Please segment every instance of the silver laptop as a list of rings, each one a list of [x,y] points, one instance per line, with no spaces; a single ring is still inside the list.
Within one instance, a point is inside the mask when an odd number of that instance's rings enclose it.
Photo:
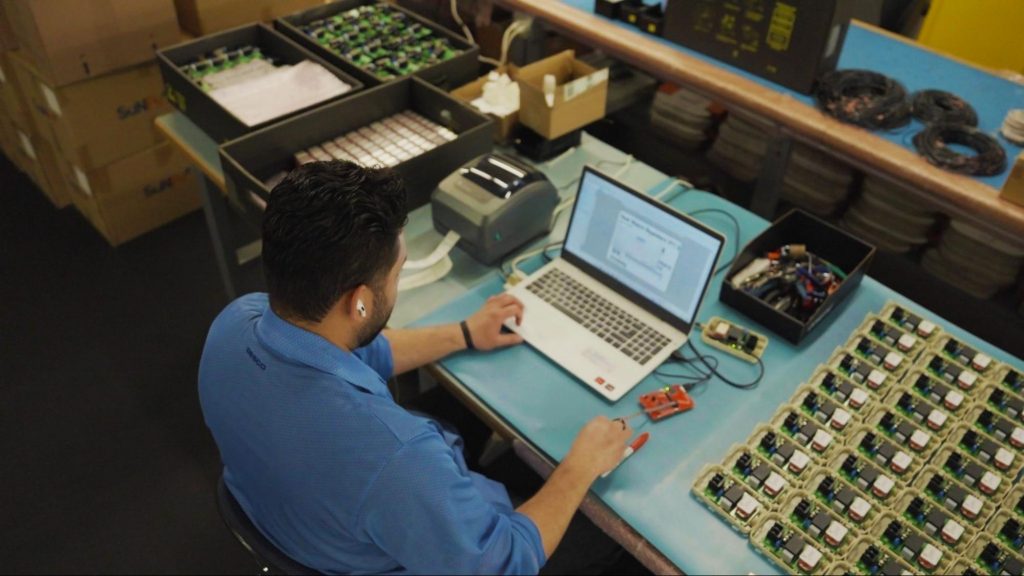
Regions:
[[[522,335],[528,343],[612,402],[622,397],[662,363],[687,340],[725,241],[722,235],[658,201],[632,189],[587,166],[582,175],[562,254],[508,291],[524,303],[525,311],[521,327],[510,321],[508,327]]]

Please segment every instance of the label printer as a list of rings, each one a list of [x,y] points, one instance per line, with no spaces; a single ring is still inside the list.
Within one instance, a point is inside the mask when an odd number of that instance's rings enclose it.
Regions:
[[[483,264],[492,264],[528,241],[550,231],[553,212],[559,201],[558,192],[550,181],[539,171],[505,155],[491,153],[474,159],[445,178],[434,192],[432,198],[433,225],[443,235],[452,230],[461,236],[460,247]]]

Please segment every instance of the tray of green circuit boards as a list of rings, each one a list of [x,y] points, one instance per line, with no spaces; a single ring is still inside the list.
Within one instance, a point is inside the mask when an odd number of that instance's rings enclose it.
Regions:
[[[338,0],[278,19],[275,24],[278,30],[330,61],[337,62],[344,70],[350,70],[369,87],[416,74],[430,83],[449,89],[456,88],[478,77],[479,47],[434,22],[392,3],[363,0]]]
[[[1024,370],[1000,362],[945,332],[935,321],[901,305],[889,303],[879,312],[868,315],[847,341],[779,407],[768,422],[758,425],[745,443],[732,446],[722,464],[707,467],[692,489],[699,499],[750,539],[752,547],[788,573],[898,574],[915,573],[1022,574],[1024,567],[1024,487],[1017,481],[1024,467]]]

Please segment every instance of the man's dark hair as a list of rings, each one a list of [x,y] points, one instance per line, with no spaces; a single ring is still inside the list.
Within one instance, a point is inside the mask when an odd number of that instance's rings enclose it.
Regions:
[[[406,196],[404,184],[398,175],[389,169],[364,168],[350,162],[333,161],[310,163],[297,168],[272,190],[263,219],[262,233],[264,273],[272,306],[278,314],[314,322],[320,321],[344,293],[362,284],[378,288],[398,257],[398,237],[406,222]]]

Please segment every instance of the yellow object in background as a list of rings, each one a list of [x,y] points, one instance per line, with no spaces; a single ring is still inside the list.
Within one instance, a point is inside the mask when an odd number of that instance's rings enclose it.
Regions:
[[[1008,70],[1024,74],[1024,0],[932,0],[932,4],[918,38],[919,43],[941,52],[949,54],[982,67],[994,70]]]

